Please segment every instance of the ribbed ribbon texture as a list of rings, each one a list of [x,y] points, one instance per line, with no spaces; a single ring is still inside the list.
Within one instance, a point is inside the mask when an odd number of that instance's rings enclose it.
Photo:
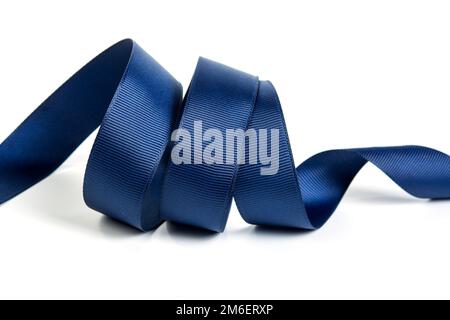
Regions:
[[[233,197],[243,218],[250,224],[314,230],[322,226],[333,213],[355,175],[367,162],[371,162],[408,193],[419,198],[442,199],[450,197],[450,157],[436,150],[419,146],[381,147],[325,151],[310,158],[295,168],[279,100],[272,83],[201,57],[187,93],[182,99],[182,87],[168,72],[131,40],[123,40],[105,51],[80,70],[43,103],[0,145],[0,203],[4,203],[37,183],[55,171],[84,140],[100,126],[87,166],[84,183],[84,197],[88,206],[110,217],[144,231],[155,228],[167,220],[220,232],[224,230]],[[180,127],[192,133],[198,120],[202,123],[203,129],[213,128],[225,136],[227,129],[246,130],[278,129],[279,135],[277,154],[279,166],[277,174],[267,175],[260,174],[265,165],[248,161],[228,163],[176,164],[171,160],[171,132]],[[244,146],[236,152],[248,160],[251,156]],[[193,150],[192,159],[201,153],[201,147]]]

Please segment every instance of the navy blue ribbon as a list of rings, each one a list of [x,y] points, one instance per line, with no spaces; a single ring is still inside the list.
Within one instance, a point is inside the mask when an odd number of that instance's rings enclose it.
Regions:
[[[355,175],[367,162],[371,162],[407,192],[419,198],[441,199],[450,197],[450,157],[436,150],[418,146],[411,146],[333,150],[317,154],[295,168],[279,100],[271,83],[204,58],[200,59],[186,97],[182,100],[182,87],[168,72],[131,40],[124,40],[113,46],[94,59],[64,84],[18,127],[0,146],[0,203],[7,201],[45,178],[60,166],[67,158],[96,128],[100,126],[87,166],[84,184],[84,197],[88,206],[104,214],[142,230],[149,230],[168,220],[220,232],[224,230],[233,197],[243,218],[250,224],[309,229],[317,229],[325,223],[336,208]],[[201,121],[204,128],[216,128],[225,134],[226,129],[261,129],[274,128],[279,130],[279,172],[273,175],[261,175],[262,164],[204,164],[200,165],[174,164],[170,159],[170,136],[173,129],[179,127],[192,132],[196,121]],[[248,151],[244,151],[245,158],[249,157]]]

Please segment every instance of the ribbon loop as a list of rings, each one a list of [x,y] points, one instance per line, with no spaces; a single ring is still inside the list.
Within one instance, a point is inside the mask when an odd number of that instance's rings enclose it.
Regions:
[[[163,68],[134,42],[127,67],[113,97],[102,123],[91,153],[86,172],[84,187],[84,197],[88,206],[113,218],[129,224],[144,231],[154,228],[162,222],[159,213],[160,191],[167,160],[165,153],[182,93],[181,85]]]
[[[237,171],[237,165],[236,160],[229,164],[223,162],[210,164],[204,162],[203,151],[204,147],[203,132],[202,128],[209,129],[214,127],[224,138],[228,129],[246,129],[252,112],[258,88],[258,78],[209,60],[200,58],[188,92],[186,98],[179,127],[193,134],[193,150],[190,164],[175,165],[170,162],[163,190],[163,197],[161,205],[161,214],[164,219],[200,227],[219,232],[224,229],[229,212],[232,199],[232,191]]]

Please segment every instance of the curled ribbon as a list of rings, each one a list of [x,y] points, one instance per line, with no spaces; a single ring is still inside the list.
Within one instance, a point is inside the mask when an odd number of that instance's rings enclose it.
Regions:
[[[123,40],[105,51],[80,70],[43,103],[0,145],[0,203],[7,201],[45,178],[58,168],[67,158],[96,128],[100,126],[87,166],[84,182],[84,197],[88,206],[108,216],[144,231],[157,227],[165,220],[191,225],[218,232],[224,231],[233,196],[243,218],[251,224],[308,229],[318,229],[327,221],[337,206],[355,175],[367,162],[371,162],[411,195],[422,198],[441,199],[450,197],[450,157],[436,150],[419,146],[364,148],[326,151],[310,158],[295,168],[279,100],[271,83],[204,58],[200,58],[187,94],[182,101],[182,87],[168,72],[131,40]],[[170,159],[171,130],[178,127],[191,131],[199,119],[205,128],[216,128],[223,133],[229,128],[246,130],[272,128],[279,129],[279,171],[272,175],[260,175],[262,164],[212,164],[196,165],[174,164]]]

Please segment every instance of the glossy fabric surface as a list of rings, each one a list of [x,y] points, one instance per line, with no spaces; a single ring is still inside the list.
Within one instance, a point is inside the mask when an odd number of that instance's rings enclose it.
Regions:
[[[7,201],[45,178],[60,166],[67,158],[96,128],[100,128],[87,165],[84,187],[84,198],[89,207],[141,230],[156,228],[164,219],[220,232],[224,230],[233,196],[243,219],[252,224],[307,229],[318,229],[326,222],[336,208],[354,177],[367,162],[371,162],[411,195],[422,198],[443,199],[450,197],[450,156],[435,150],[418,146],[383,147],[325,151],[310,158],[295,168],[279,100],[272,84],[256,77],[203,58],[199,60],[193,79],[183,102],[181,85],[152,58],[131,40],[124,40],[102,53],[77,73],[50,97],[0,145],[0,203]],[[173,128],[183,128],[192,133],[195,121],[202,121],[204,129],[213,128],[224,134],[227,129],[279,129],[279,171],[273,175],[261,175],[262,164],[174,164],[170,158],[171,145],[170,138]],[[193,149],[192,160],[201,154],[202,148]],[[247,160],[250,156],[246,150],[235,150],[242,153]]]

